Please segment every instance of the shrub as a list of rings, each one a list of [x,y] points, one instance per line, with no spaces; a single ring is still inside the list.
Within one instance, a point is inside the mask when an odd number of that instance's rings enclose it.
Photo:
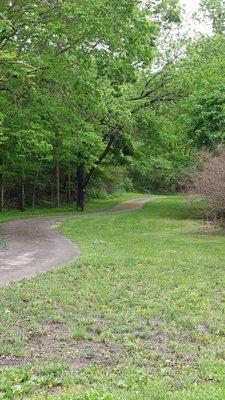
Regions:
[[[102,189],[91,187],[86,189],[86,194],[89,199],[105,199],[107,197],[107,193]]]
[[[217,148],[215,153],[206,152],[202,153],[200,167],[194,170],[189,173],[190,178],[189,185],[189,193],[191,193],[202,197],[206,199],[209,205],[209,214],[215,218],[220,218],[225,219],[225,148]]]

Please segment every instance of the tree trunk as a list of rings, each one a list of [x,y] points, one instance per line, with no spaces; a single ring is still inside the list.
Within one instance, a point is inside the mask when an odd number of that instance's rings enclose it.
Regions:
[[[41,159],[39,165],[35,178],[35,180],[33,188],[32,201],[32,206],[33,210],[35,208],[36,194],[36,188],[38,183],[38,179],[41,168],[42,162],[42,161]]]
[[[21,200],[20,207],[21,211],[24,211],[25,209],[25,183],[24,178],[22,178],[21,183]]]
[[[59,207],[60,205],[60,173],[59,156],[59,135],[57,132],[56,137],[56,207]]]
[[[4,209],[5,201],[5,194],[4,179],[3,174],[4,164],[4,160],[2,160],[2,167],[1,182],[1,203],[0,207],[1,211]]]
[[[3,175],[1,178],[1,212],[4,208],[4,205],[5,201],[4,196],[5,192],[4,185]]]
[[[51,207],[54,208],[54,182],[51,186]]]
[[[60,205],[60,176],[59,165],[59,161],[57,158],[56,163],[56,207],[59,207]]]
[[[35,207],[36,192],[36,187],[35,183],[33,187],[32,202],[32,209],[36,208]]]
[[[71,204],[72,200],[71,187],[71,166],[69,163],[68,170],[68,187],[67,198],[68,204]]]
[[[41,170],[42,160],[40,160],[40,161],[37,172],[35,178],[33,189],[32,202],[32,207],[34,210],[36,198],[36,188],[38,183],[38,179],[40,171]]]
[[[77,165],[77,211],[84,211],[84,204],[85,186],[85,172],[84,163],[82,162]]]

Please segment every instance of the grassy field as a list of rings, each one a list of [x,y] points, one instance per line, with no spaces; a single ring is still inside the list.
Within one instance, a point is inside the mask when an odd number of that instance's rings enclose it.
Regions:
[[[197,208],[184,197],[173,196],[153,198],[142,210],[125,213],[115,213],[111,215],[85,215],[73,217],[61,227],[61,231],[81,247],[81,256],[74,264],[62,269],[0,289],[0,365],[4,366],[0,372],[0,399],[103,400],[221,400],[225,398],[225,299],[224,295],[225,281],[225,236],[218,234],[206,234]]]

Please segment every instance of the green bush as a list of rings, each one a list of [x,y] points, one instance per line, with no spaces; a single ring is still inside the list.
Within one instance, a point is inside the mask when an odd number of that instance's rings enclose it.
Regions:
[[[86,194],[88,199],[105,199],[107,197],[107,193],[102,189],[91,187],[86,190]]]

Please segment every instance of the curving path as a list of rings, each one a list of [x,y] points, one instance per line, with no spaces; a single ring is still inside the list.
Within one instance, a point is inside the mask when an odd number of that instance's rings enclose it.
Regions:
[[[125,211],[123,212],[130,211],[134,211],[142,208],[144,204],[148,203],[149,202],[151,198],[149,197],[141,197],[143,198],[139,198],[125,201],[116,205],[117,206],[113,207],[111,211],[115,212],[116,211],[120,211],[118,212]]]
[[[27,218],[9,222],[0,225],[0,234],[4,236],[5,243],[0,249],[0,284],[6,284],[12,281],[20,280],[24,278],[28,278],[49,270],[67,265],[79,256],[79,248],[61,234],[57,232],[57,225],[68,217],[55,217]],[[142,207],[145,203],[149,201],[148,197],[127,201],[116,206],[111,211],[116,212],[137,210]]]
[[[41,218],[32,218],[22,219],[6,223],[0,225],[0,234],[4,236],[5,242],[0,250],[0,284],[7,283],[25,278],[31,277],[45,271],[68,264],[76,258],[79,254],[79,249],[69,240],[57,232],[56,228],[59,222],[63,221],[63,217],[45,217]]]

